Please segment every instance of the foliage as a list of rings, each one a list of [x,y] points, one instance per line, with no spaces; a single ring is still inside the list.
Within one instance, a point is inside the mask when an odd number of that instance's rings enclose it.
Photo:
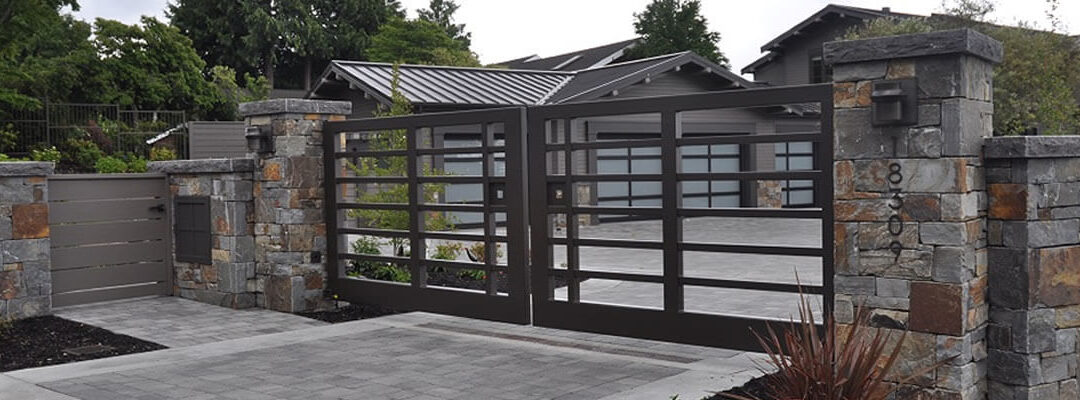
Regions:
[[[208,64],[226,66],[237,72],[236,79],[241,80],[245,74],[265,76],[271,87],[297,87],[309,81],[313,68],[322,68],[329,60],[337,58],[363,59],[371,38],[381,25],[393,17],[403,17],[404,13],[397,0],[284,0],[272,2],[261,0],[220,1],[216,0],[177,0],[170,4],[167,12],[173,24],[191,39],[197,52]],[[275,85],[275,75],[284,78],[296,76],[301,80],[281,85]]]
[[[453,242],[444,242],[446,243],[441,243],[435,246],[433,253],[430,258],[440,260],[457,260],[464,248],[464,247],[461,243]]]
[[[481,263],[487,263],[486,252],[486,246],[484,242],[477,242],[468,248],[470,258],[474,258],[474,261]],[[496,243],[495,246],[495,255],[496,261],[504,255],[500,244]]]
[[[891,18],[873,20],[847,33],[846,38],[851,39],[924,32],[965,27],[972,28],[1003,42],[1005,52],[1002,63],[995,68],[994,81],[994,130],[997,135],[1027,134],[1034,132],[1051,135],[1074,134],[1080,131],[1080,43],[1066,35],[1032,29],[1031,23],[1021,23],[1019,27],[995,25],[984,19],[994,8],[993,3],[985,0],[960,0],[947,10],[947,14],[927,18],[897,19]]]
[[[379,33],[373,37],[371,47],[367,50],[371,61],[427,65],[480,66],[477,57],[458,41],[448,35],[444,28],[433,22],[422,19],[394,19],[381,27]]]
[[[95,170],[99,173],[123,173],[128,172],[128,166],[126,162],[118,157],[110,156],[104,156],[97,160],[94,165]]]
[[[76,10],[80,7],[75,0],[0,0],[0,106],[16,109],[33,109],[39,107],[39,102],[32,96],[20,91],[21,82],[32,79],[43,71],[29,71],[20,69],[18,60],[36,40],[42,38],[38,35],[43,28],[55,25],[59,17],[59,10],[66,5]]]
[[[178,159],[176,153],[173,149],[166,147],[156,146],[151,149],[149,155],[149,161],[166,161]]]
[[[465,24],[454,24],[454,15],[460,6],[453,0],[430,0],[428,8],[417,10],[419,19],[431,22],[436,24],[443,28],[450,37],[461,44],[463,48],[469,48],[471,44],[471,33],[465,32]]]
[[[0,153],[1,153],[13,150],[17,144],[18,134],[14,131],[13,126],[9,124],[6,127],[0,128]]]
[[[866,307],[859,306],[853,324],[840,326],[830,316],[821,329],[816,324],[809,298],[800,294],[799,321],[792,321],[787,329],[779,334],[770,324],[766,335],[754,332],[757,339],[768,355],[767,365],[776,372],[767,376],[766,387],[772,398],[783,399],[830,400],[884,400],[900,386],[884,382],[899,357],[907,332],[895,339],[883,329],[870,327],[870,312]],[[932,371],[953,359],[948,358],[916,371],[909,376],[898,379],[901,384]],[[723,395],[730,398],[745,399],[741,396]],[[894,343],[891,350],[887,350],[890,342]]]
[[[627,52],[626,58],[631,60],[685,51],[691,51],[707,59],[725,67],[729,67],[729,61],[717,47],[721,37],[719,33],[708,29],[707,20],[700,12],[701,4],[699,0],[653,0],[643,12],[634,14],[635,20],[634,25],[638,38],[636,45]]]
[[[31,150],[30,159],[34,161],[45,161],[57,163],[61,162],[62,155],[58,149],[54,146],[50,146]]]
[[[126,164],[126,168],[125,172],[134,173],[143,173],[148,171],[148,160],[144,157],[136,155],[132,153],[124,153],[119,156]]]
[[[239,120],[238,107],[239,103],[268,99],[271,90],[268,80],[263,76],[254,77],[247,74],[243,75],[244,86],[242,88],[237,82],[237,72],[230,67],[218,65],[210,69],[210,80],[218,95],[215,102],[210,107],[215,115],[223,120]]]
[[[71,138],[66,141],[62,147],[62,156],[61,161],[69,170],[90,171],[96,170],[96,165],[99,159],[105,157],[105,153],[92,141],[85,139],[81,139]]]

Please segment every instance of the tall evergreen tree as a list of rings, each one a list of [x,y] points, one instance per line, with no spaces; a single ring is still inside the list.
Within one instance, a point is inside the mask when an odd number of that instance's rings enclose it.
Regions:
[[[653,0],[642,13],[634,13],[635,19],[634,25],[638,38],[637,45],[628,52],[627,59],[637,59],[685,51],[690,51],[728,68],[729,61],[717,47],[721,37],[719,33],[708,29],[707,19],[700,14],[701,5],[699,0]]]
[[[454,15],[460,6],[453,0],[431,0],[427,9],[421,9],[417,10],[419,19],[431,22],[443,28],[450,37],[461,43],[464,49],[468,49],[471,45],[471,33],[465,32],[465,24],[455,24]]]

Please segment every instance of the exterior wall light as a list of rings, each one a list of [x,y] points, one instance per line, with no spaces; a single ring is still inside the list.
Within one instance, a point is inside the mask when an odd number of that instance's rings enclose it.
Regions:
[[[917,81],[913,78],[876,81],[872,83],[871,101],[872,125],[879,126],[916,125],[918,116],[917,109],[918,105],[917,90]]]
[[[247,126],[245,130],[245,137],[247,141],[247,146],[249,151],[261,154],[271,153],[274,152],[274,147],[273,140],[270,134],[270,127],[265,125],[260,126]]]

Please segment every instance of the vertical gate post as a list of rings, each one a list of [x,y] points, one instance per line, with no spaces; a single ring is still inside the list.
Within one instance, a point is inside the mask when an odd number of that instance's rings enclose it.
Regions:
[[[51,262],[47,177],[53,173],[54,164],[46,162],[2,162],[0,166],[0,321],[33,317],[50,314],[52,305],[51,298],[52,291]]]
[[[240,104],[240,112],[248,125],[270,130],[273,145],[269,152],[255,153],[254,214],[257,302],[260,306],[278,311],[295,312],[318,308],[323,297],[323,290],[326,286],[326,227],[323,206],[323,174],[324,166],[322,134],[323,121],[342,120],[351,112],[351,102],[301,99],[274,99]]]
[[[1002,44],[978,32],[963,29],[824,44],[824,57],[834,68],[834,109],[835,315],[843,330],[849,328],[855,308],[863,304],[873,313],[872,325],[892,330],[897,338],[902,329],[909,329],[892,379],[903,377],[940,360],[951,360],[900,389],[900,398],[982,399],[986,397],[987,344],[986,335],[989,307],[987,302],[986,197],[982,156],[984,139],[992,135],[992,67],[1002,59]],[[879,80],[916,79],[917,104],[915,124],[883,126],[872,123],[873,84]]]

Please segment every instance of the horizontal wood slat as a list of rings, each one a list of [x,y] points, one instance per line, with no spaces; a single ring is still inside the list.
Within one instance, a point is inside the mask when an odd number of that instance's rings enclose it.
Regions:
[[[160,261],[168,259],[168,245],[166,241],[150,241],[142,242],[82,247],[56,248],[52,250],[52,271],[100,265],[111,265],[131,263],[145,261]]]
[[[124,199],[69,202],[50,202],[49,224],[107,221],[120,221],[138,219],[160,219],[166,217],[166,212],[152,209],[153,207],[162,206],[167,207],[168,199],[163,198],[159,199],[142,199],[134,200]]]
[[[102,267],[93,267],[54,271],[52,275],[53,289],[54,293],[62,293],[79,290],[144,283],[168,282],[170,272],[165,263],[153,263],[128,264]]]
[[[49,179],[49,202],[55,202],[73,200],[85,200],[154,197],[167,197],[168,192],[167,185],[163,177],[145,176],[138,177],[92,177],[84,179]]]
[[[51,243],[53,247],[64,247],[84,245],[152,240],[166,240],[170,238],[167,224],[160,220],[145,220],[141,221],[127,221],[90,224],[52,225],[50,229]]]
[[[59,307],[82,304],[93,302],[113,300],[135,297],[159,295],[167,295],[171,292],[168,283],[157,283],[154,284],[109,288],[98,290],[93,290],[55,294],[53,296],[53,307]]]

